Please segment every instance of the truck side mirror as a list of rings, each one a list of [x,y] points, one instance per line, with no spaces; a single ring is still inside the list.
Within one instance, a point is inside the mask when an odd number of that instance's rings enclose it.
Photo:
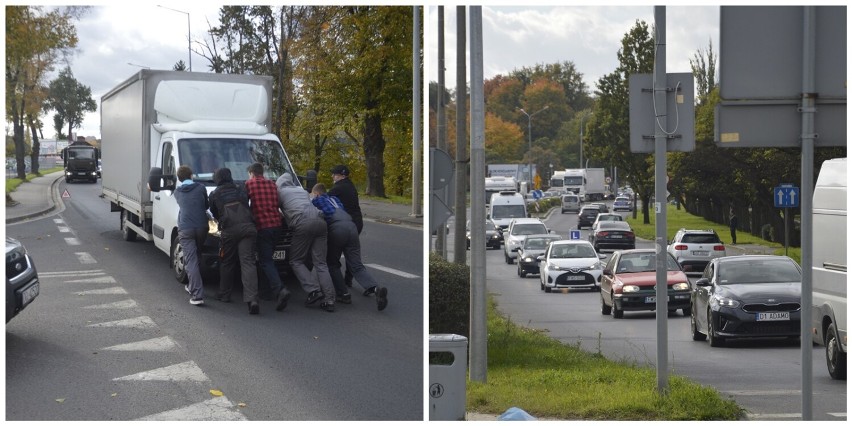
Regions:
[[[162,172],[162,168],[158,167],[152,167],[149,173],[148,182],[149,191],[158,192],[164,190],[174,190],[175,186],[174,182],[176,178],[174,175],[164,175]]]
[[[306,172],[306,176],[302,176],[298,177],[303,181],[306,191],[311,192],[313,188],[317,182],[317,172],[311,169]]]

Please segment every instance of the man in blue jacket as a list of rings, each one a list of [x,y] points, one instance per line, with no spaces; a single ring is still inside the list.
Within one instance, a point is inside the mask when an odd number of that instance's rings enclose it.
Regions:
[[[189,284],[184,287],[191,296],[190,303],[197,306],[203,304],[203,284],[200,270],[198,252],[202,248],[208,233],[208,220],[207,211],[209,204],[206,188],[203,184],[197,183],[192,180],[193,171],[189,166],[183,165],[176,170],[179,184],[175,190],[174,195],[179,207],[178,219],[177,223],[179,242],[183,250],[184,263],[189,280]]]

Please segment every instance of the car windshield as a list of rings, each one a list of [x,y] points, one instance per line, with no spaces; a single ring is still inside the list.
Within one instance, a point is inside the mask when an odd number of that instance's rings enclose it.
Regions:
[[[581,244],[561,244],[551,248],[550,258],[596,258],[597,254],[591,245]]]
[[[547,233],[546,227],[542,224],[517,224],[513,227],[512,234],[515,235],[524,235],[543,234]]]
[[[685,234],[680,242],[684,243],[705,244],[717,244],[721,243],[721,242],[717,235],[711,234]]]
[[[656,270],[656,255],[653,253],[629,253],[624,255],[619,259],[616,271],[618,273],[626,273],[651,272]],[[666,256],[667,262],[667,271],[678,271],[680,269],[676,261],[670,256]]]
[[[492,209],[492,213],[491,217],[495,219],[510,218],[522,218],[526,217],[524,206],[519,204],[514,205],[494,205]]]
[[[547,248],[548,244],[555,240],[548,238],[527,238],[524,245],[524,249],[542,250]]]
[[[743,284],[766,283],[801,282],[801,273],[792,260],[782,259],[748,260],[739,260],[735,262],[725,262],[719,264],[717,281],[722,284]]]

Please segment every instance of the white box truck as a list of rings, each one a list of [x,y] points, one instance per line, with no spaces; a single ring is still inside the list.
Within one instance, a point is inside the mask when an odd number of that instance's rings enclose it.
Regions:
[[[606,194],[605,169],[601,168],[587,168],[585,171],[585,188],[584,193],[586,201],[600,201],[604,199]]]
[[[212,178],[214,169],[222,167],[230,167],[236,184],[243,184],[248,178],[247,166],[255,162],[263,163],[266,177],[274,180],[284,172],[296,175],[279,139],[270,132],[272,77],[261,76],[151,70],[143,69],[104,95],[101,100],[101,152],[103,160],[102,181],[102,197],[110,202],[111,211],[120,213],[120,226],[124,240],[133,241],[138,237],[153,242],[156,247],[170,256],[172,268],[177,281],[187,282],[181,248],[176,237],[178,206],[173,194],[176,181],[176,170],[181,165],[189,165],[194,171],[193,179],[207,186],[208,194],[215,188]],[[200,254],[202,269],[218,270],[219,234],[212,220],[210,234]],[[285,226],[275,249],[275,259],[280,271],[288,270],[285,260],[291,236]],[[308,176],[308,181],[315,180],[315,173]]]
[[[579,196],[581,201],[585,199],[585,173],[584,169],[565,169],[563,176],[563,184],[566,192],[571,192]]]
[[[848,241],[847,226],[847,158],[825,160],[820,170],[813,195],[813,251],[812,265],[802,265],[812,267],[812,287],[813,301],[812,320],[813,342],[825,346],[826,363],[830,376],[834,379],[846,379],[847,327],[847,245]]]

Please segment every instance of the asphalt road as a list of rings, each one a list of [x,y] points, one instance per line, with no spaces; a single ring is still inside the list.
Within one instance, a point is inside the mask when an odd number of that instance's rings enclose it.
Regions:
[[[518,324],[547,331],[550,336],[567,344],[578,344],[586,351],[603,354],[608,358],[652,366],[656,365],[656,319],[654,312],[626,312],[623,320],[601,315],[599,292],[580,290],[570,292],[563,290],[549,294],[541,291],[538,274],[523,278],[517,277],[517,265],[505,264],[503,250],[488,250],[486,254],[487,292],[495,295],[499,310]],[[749,410],[749,418],[757,420],[801,420],[801,350],[798,342],[775,339],[732,340],[723,348],[711,348],[707,342],[694,342],[691,337],[689,317],[679,313],[667,316],[669,367],[672,373],[689,377],[699,383],[711,386]],[[846,381],[830,380],[824,364],[824,347],[816,346],[813,353],[813,414],[815,420],[846,420]],[[567,238],[570,230],[576,228],[576,213],[560,214],[558,208],[545,222],[551,230]],[[650,241],[637,241],[637,248],[653,248]],[[589,230],[582,229],[580,238],[587,239]],[[450,257],[454,235],[448,237]]]
[[[378,313],[374,299],[353,293],[353,305],[339,305],[335,314],[302,305],[306,294],[291,280],[286,281],[294,294],[285,312],[275,312],[272,302],[262,302],[260,316],[250,316],[244,303],[223,304],[212,299],[218,283],[205,281],[206,307],[190,306],[185,289],[172,278],[168,256],[144,240],[131,243],[121,240],[118,214],[109,212],[108,204],[98,197],[100,184],[62,184],[71,194],[64,211],[46,218],[7,227],[7,234],[23,241],[35,261],[41,281],[41,295],[6,326],[6,420],[127,420],[142,419],[189,420],[423,420],[423,297],[422,230],[367,222],[362,237],[364,260],[377,280],[389,287],[389,308]]]

